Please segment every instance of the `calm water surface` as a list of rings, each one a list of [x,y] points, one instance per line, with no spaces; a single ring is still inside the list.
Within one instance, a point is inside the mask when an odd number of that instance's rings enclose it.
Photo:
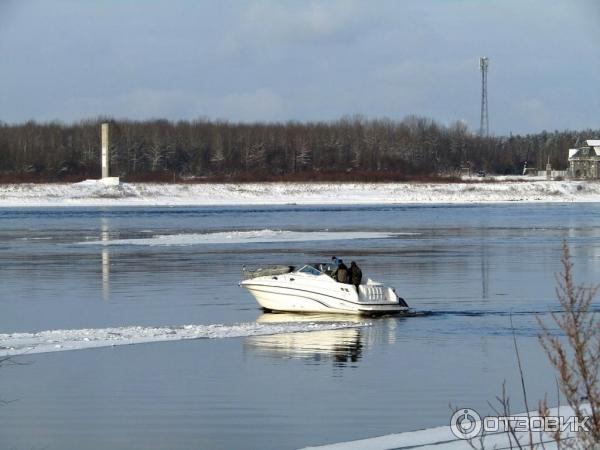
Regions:
[[[530,399],[555,392],[554,378],[538,345],[536,318],[556,309],[553,274],[560,270],[560,249],[563,238],[571,245],[577,279],[597,283],[600,266],[600,214],[597,203],[540,205],[202,208],[2,209],[0,217],[0,333],[132,325],[227,324],[332,320],[331,316],[264,315],[247,292],[238,287],[241,266],[268,263],[290,264],[329,259],[333,254],[358,262],[366,276],[393,285],[415,310],[430,312],[420,317],[368,319],[370,327],[255,337],[186,341],[30,355],[0,369],[0,399],[15,400],[0,407],[0,448],[57,449],[149,449],[232,448],[287,449],[447,424],[450,414],[448,404],[472,407],[485,414],[505,379],[516,409],[522,409],[510,324],[512,317],[525,367]],[[295,242],[261,242],[244,232],[261,230],[329,233],[327,240]],[[348,231],[390,233],[388,237],[343,238]],[[222,231],[231,234],[233,242],[223,242]]]

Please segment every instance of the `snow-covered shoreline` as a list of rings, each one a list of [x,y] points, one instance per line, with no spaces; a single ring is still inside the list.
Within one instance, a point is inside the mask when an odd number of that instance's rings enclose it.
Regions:
[[[0,185],[0,207],[74,207],[119,206],[200,206],[253,205],[382,204],[459,203],[543,202],[600,202],[600,183],[579,181],[512,181],[448,183],[240,183],[174,184],[146,183],[123,183],[113,186],[91,181],[72,184],[10,184]]]

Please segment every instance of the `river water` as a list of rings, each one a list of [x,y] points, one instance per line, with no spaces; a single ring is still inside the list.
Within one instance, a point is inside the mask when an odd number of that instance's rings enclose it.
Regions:
[[[556,309],[554,273],[560,270],[561,241],[570,243],[577,281],[597,282],[600,265],[600,214],[597,204],[506,204],[498,205],[436,205],[337,207],[102,208],[0,209],[0,333],[34,332],[43,330],[196,324],[287,323],[349,320],[369,326],[325,331],[158,343],[25,355],[0,368],[0,398],[8,402],[0,406],[0,447],[40,449],[142,449],[237,448],[284,449],[356,439],[447,424],[451,414],[449,405],[474,408],[484,415],[505,381],[515,410],[523,410],[513,342],[513,328],[523,360],[529,398],[535,401],[548,392],[550,403],[556,403],[554,376],[537,341],[537,316],[548,322],[548,312]],[[241,266],[269,263],[297,265],[307,261],[328,260],[334,255],[357,261],[366,276],[392,285],[421,316],[406,318],[355,318],[262,313],[248,292],[238,287]]]

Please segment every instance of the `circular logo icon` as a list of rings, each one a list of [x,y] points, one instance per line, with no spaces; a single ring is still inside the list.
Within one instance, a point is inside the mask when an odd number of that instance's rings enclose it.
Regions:
[[[480,433],[482,426],[481,418],[475,410],[467,408],[457,410],[452,416],[450,426],[452,432],[458,439],[472,439]]]

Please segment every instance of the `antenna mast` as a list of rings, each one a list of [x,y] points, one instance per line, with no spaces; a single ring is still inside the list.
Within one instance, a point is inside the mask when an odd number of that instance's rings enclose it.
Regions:
[[[488,57],[480,57],[480,67],[482,79],[481,104],[480,134],[482,136],[489,136],[488,104],[487,95],[487,76],[489,61]]]

